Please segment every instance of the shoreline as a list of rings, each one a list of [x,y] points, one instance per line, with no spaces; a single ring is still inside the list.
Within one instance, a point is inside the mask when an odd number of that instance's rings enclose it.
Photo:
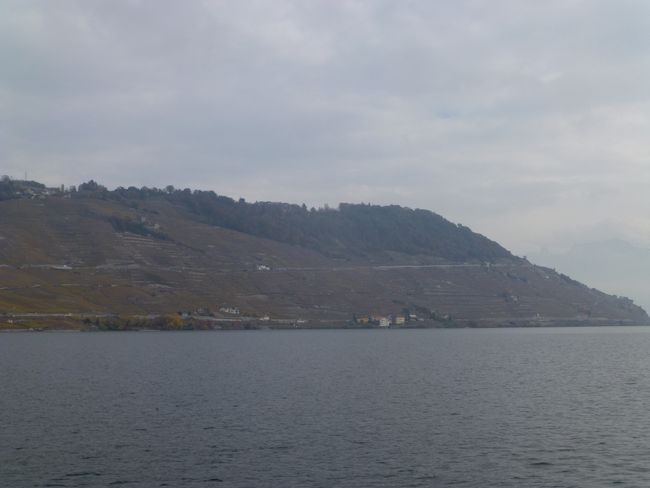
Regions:
[[[297,331],[320,330],[391,330],[450,330],[455,329],[459,330],[476,329],[545,329],[604,327],[650,327],[650,323],[583,322],[579,323],[549,323],[534,325],[514,324],[506,323],[499,325],[464,325],[388,327],[380,327],[376,326],[366,327],[348,326],[344,325],[288,327],[255,326],[234,328],[215,327],[211,328],[195,328],[189,327],[173,329],[147,328],[104,329],[95,327],[90,328],[60,327],[22,327],[0,328],[0,333],[41,333],[45,332],[68,333],[139,332],[216,332],[251,331]]]
[[[635,321],[630,319],[590,316],[567,317],[559,316],[520,316],[480,318],[450,317],[415,317],[400,323],[381,320],[365,321],[357,320],[355,315],[348,319],[339,318],[286,318],[242,315],[234,317],[216,316],[212,314],[164,313],[133,314],[125,315],[103,312],[87,313],[40,313],[36,312],[8,313],[0,313],[0,332],[31,332],[56,331],[81,332],[124,331],[178,331],[197,330],[201,331],[258,330],[309,330],[338,329],[342,330],[425,329],[533,328],[624,326],[639,326],[650,325],[650,321]]]

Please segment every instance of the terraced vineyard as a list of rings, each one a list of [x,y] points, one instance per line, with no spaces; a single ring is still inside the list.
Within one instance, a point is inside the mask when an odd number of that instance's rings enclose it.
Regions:
[[[349,323],[352,317],[372,314],[397,315],[409,310],[414,316],[411,326],[468,326],[602,324],[635,324],[649,322],[646,313],[627,299],[606,295],[548,269],[539,267],[503,251],[500,256],[487,262],[478,259],[453,260],[432,254],[401,253],[392,249],[371,249],[361,253],[341,247],[335,253],[318,251],[317,246],[293,244],[215,225],[165,198],[152,197],[135,203],[89,197],[64,198],[59,196],[41,200],[18,199],[0,202],[0,320],[27,314],[83,314],[87,316],[110,314],[157,314],[193,311],[208,314],[215,320],[235,320],[221,307],[237,307],[244,318],[268,320],[269,325],[292,323],[307,327]],[[490,244],[490,253],[499,254],[498,245],[479,236]]]

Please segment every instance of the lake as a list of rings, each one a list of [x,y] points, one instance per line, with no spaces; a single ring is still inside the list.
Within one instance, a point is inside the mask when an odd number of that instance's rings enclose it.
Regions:
[[[595,328],[418,330],[323,330],[224,332],[0,333],[0,487],[210,487],[590,487],[599,486],[650,487],[650,327]]]

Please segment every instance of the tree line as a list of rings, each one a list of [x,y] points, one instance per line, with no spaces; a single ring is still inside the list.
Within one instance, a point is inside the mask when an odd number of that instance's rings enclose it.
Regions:
[[[396,205],[381,206],[377,205],[341,203],[338,207],[308,208],[304,205],[270,202],[247,202],[243,199],[237,200],[208,191],[177,189],[170,185],[162,189],[156,188],[119,187],[112,191],[92,180],[69,189],[71,198],[97,198],[118,201],[130,206],[137,206],[149,199],[161,199],[185,209],[196,219],[202,222],[285,243],[312,249],[331,257],[361,256],[381,252],[397,252],[412,255],[424,255],[440,257],[454,261],[492,261],[502,258],[513,258],[512,254],[498,244],[460,224],[455,224],[428,210],[407,208]],[[0,182],[0,199],[2,199],[2,185],[6,182]]]

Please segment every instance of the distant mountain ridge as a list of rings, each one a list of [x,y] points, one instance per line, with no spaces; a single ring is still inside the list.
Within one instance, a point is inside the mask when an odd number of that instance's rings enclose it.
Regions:
[[[647,314],[630,301],[593,290],[547,268],[535,266],[515,256],[494,241],[427,210],[360,204],[341,204],[338,208],[307,209],[304,205],[236,200],[207,191],[123,187],[111,191],[92,181],[70,188],[48,188],[37,183],[2,179],[0,189],[0,315],[18,317],[27,314],[151,314],[198,310],[205,312],[221,327],[242,326],[248,320],[266,320],[265,324],[313,326],[356,324],[355,317],[392,317],[402,326],[404,317],[417,316],[416,326],[450,326],[598,324],[646,323]],[[241,317],[234,318],[218,310],[241,310]]]

